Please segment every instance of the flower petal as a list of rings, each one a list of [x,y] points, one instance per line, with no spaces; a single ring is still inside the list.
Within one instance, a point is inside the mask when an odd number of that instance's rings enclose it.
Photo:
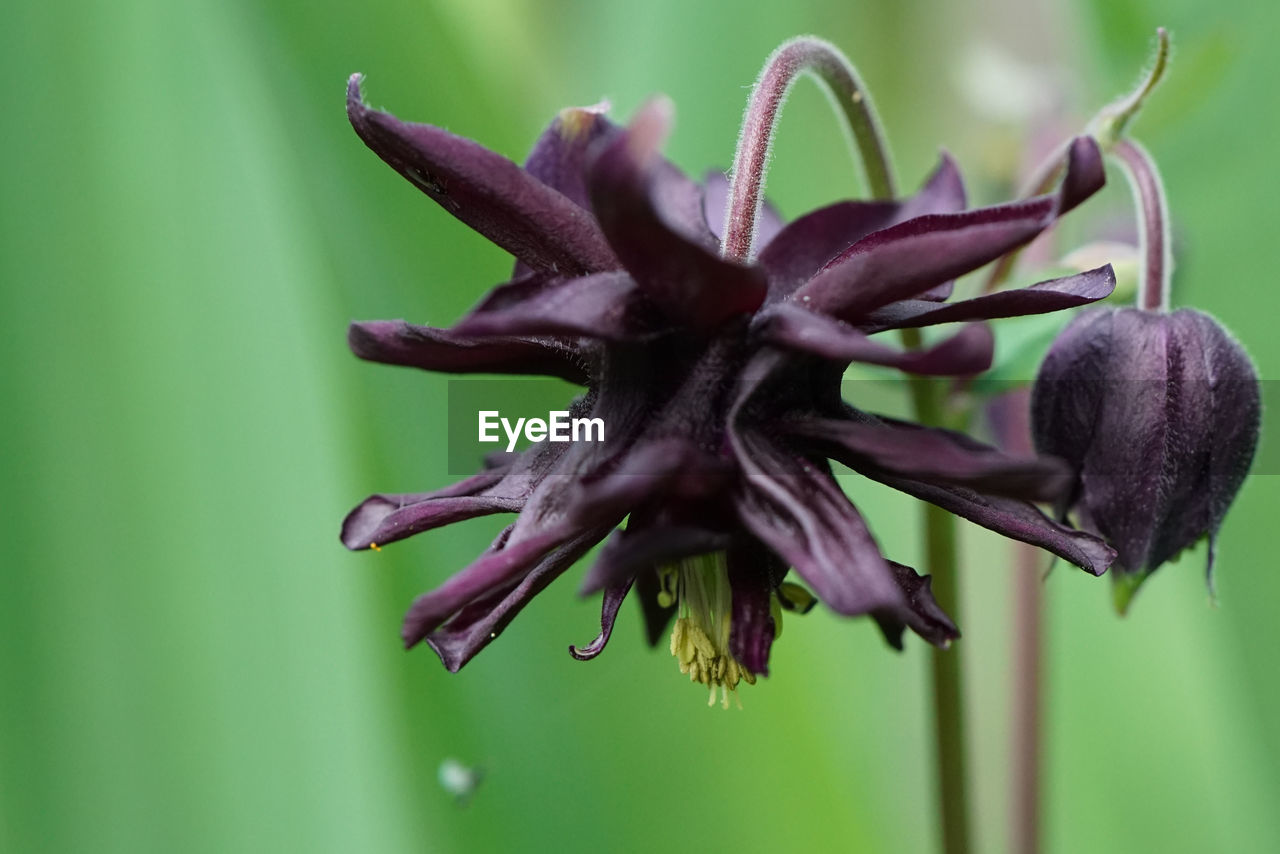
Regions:
[[[681,226],[689,200],[662,190],[672,184],[662,180],[657,149],[670,124],[670,107],[666,101],[653,101],[642,108],[628,129],[605,147],[596,158],[588,177],[593,209],[613,249],[644,292],[658,305],[671,321],[699,331],[710,331],[732,316],[755,311],[764,299],[765,279],[761,270],[727,261]]]
[[[616,269],[619,265],[598,227],[587,211],[507,159],[474,142],[430,125],[401,122],[389,114],[368,108],[362,101],[360,86],[362,78],[358,73],[348,80],[347,109],[351,124],[368,146],[380,157],[450,213],[536,270],[582,273]]]
[[[605,116],[609,104],[603,103],[587,107],[563,109],[543,132],[535,143],[524,165],[525,171],[584,209],[589,209],[590,205],[586,179],[590,150],[598,141],[618,133],[622,130]]]
[[[907,599],[907,606],[895,612],[881,612],[874,615],[887,642],[896,649],[903,650],[902,634],[905,628],[909,628],[932,645],[945,648],[954,640],[960,637],[960,632],[951,619],[937,603],[932,594],[930,576],[920,576],[911,568],[892,561],[888,562]]]
[[[748,530],[791,565],[829,607],[841,614],[856,615],[901,608],[905,598],[864,522],[834,480],[825,464],[802,459],[753,432],[735,430],[732,434],[734,449],[745,474],[734,499],[738,514]]]
[[[922,327],[944,323],[981,320],[1046,313],[1082,306],[1105,298],[1114,291],[1116,280],[1110,264],[1082,273],[1037,283],[1028,287],[1007,290],[940,306],[924,300],[902,300],[874,311],[857,324],[868,333],[890,329]]]
[[[1051,520],[1031,504],[1020,500],[982,494],[964,487],[928,483],[866,468],[861,472],[872,479],[936,505],[956,515],[1010,538],[1037,546],[1061,557],[1095,575],[1103,574],[1115,558],[1115,551],[1092,535],[1063,526]]]
[[[972,271],[1029,242],[1069,210],[1100,188],[1105,181],[1100,153],[1093,139],[1081,136],[1070,146],[1065,177],[1057,192],[1024,201],[963,212],[919,217],[871,234],[846,249],[792,296],[810,308],[853,322],[880,306],[915,296],[949,280]]]
[[[348,342],[352,351],[361,359],[446,373],[502,373],[529,374],[558,377],[583,386],[589,381],[586,366],[580,351],[570,344],[545,338],[499,337],[483,337],[464,335],[451,330],[412,325],[402,320],[352,323],[348,330]]]
[[[443,625],[426,636],[425,641],[437,653],[449,672],[456,672],[501,633],[522,608],[608,533],[606,528],[585,532],[551,550],[519,581],[497,589],[469,603]]]
[[[512,469],[505,467],[485,471],[445,488],[428,493],[412,494],[377,494],[369,497],[350,512],[343,522],[341,540],[348,549],[359,550],[396,541],[420,532],[466,519],[502,512],[518,512],[527,496],[519,480],[508,477]]]
[[[573,539],[576,533],[559,526],[541,531],[512,543],[513,526],[505,531],[486,552],[469,566],[450,577],[444,584],[416,598],[404,619],[401,634],[406,648],[411,648],[470,603],[504,588],[531,571],[556,552],[559,547]]]
[[[569,645],[569,652],[577,660],[584,661],[592,659],[603,651],[611,635],[618,610],[634,582],[631,578],[621,583],[613,585],[605,589],[602,601],[601,620],[601,632],[591,643],[584,647]]]
[[[511,282],[492,291],[476,309],[453,328],[455,333],[468,336],[579,336],[612,341],[634,340],[652,335],[663,326],[663,321],[652,305],[639,291],[629,274],[618,271],[568,279],[533,276]]]
[[[868,334],[840,320],[806,310],[796,303],[784,302],[763,309],[752,323],[763,341],[843,363],[857,362],[895,367],[907,372],[924,375],[964,376],[979,373],[991,367],[994,351],[994,338],[985,324],[969,324],[954,335],[927,349],[902,351],[873,340]]]
[[[666,525],[638,528],[633,523],[625,530],[615,531],[584,578],[579,591],[583,596],[618,585],[642,572],[686,558],[726,549],[731,541],[730,535],[697,527]]]
[[[935,483],[965,486],[991,494],[1034,501],[1054,501],[1071,489],[1071,473],[1061,461],[1048,457],[1014,457],[955,432],[902,422],[891,423],[825,418],[809,418],[790,421],[786,427],[793,434],[818,441],[831,457],[856,470],[870,467],[880,471]]]
[[[779,631],[773,617],[772,598],[774,589],[786,572],[786,566],[764,545],[748,537],[739,537],[727,555],[727,569],[732,592],[729,649],[732,657],[752,673],[767,677],[770,648]]]
[[[919,216],[938,213],[955,213],[965,208],[965,191],[958,170],[950,157],[944,154],[938,166],[917,194],[904,200],[887,202],[844,201],[810,212],[787,225],[769,243],[757,238],[757,245],[763,246],[757,260],[766,269],[769,280],[769,302],[775,302],[789,295],[810,279],[837,255],[871,233]],[[946,293],[933,295],[945,299]]]

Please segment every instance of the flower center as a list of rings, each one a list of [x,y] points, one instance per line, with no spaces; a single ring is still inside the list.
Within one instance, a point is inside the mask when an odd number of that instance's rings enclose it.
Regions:
[[[740,681],[755,684],[756,676],[735,659],[729,650],[732,607],[732,592],[728,578],[725,553],[719,552],[685,559],[658,570],[661,588],[657,601],[665,608],[678,603],[677,616],[671,636],[670,649],[678,661],[681,672],[689,674],[691,681],[707,685],[710,693],[708,705],[715,704],[718,689],[722,707],[728,709],[730,695],[742,707],[735,691]]]

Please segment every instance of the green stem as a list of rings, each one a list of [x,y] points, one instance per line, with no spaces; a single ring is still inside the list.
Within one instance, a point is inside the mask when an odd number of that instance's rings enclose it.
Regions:
[[[932,667],[939,796],[943,849],[946,854],[966,854],[970,849],[969,809],[967,787],[961,655],[958,648],[932,649]],[[957,539],[955,516],[936,506],[925,503],[923,519],[926,571],[931,577],[932,592],[939,606],[959,623]],[[924,424],[940,425],[944,419],[942,403],[946,390],[937,381],[922,377],[910,377],[909,384],[916,419]],[[919,330],[903,330],[903,341],[909,348],[921,345]]]

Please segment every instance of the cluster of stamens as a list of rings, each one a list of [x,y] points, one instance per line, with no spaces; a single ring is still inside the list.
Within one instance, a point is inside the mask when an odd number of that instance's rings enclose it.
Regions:
[[[714,705],[718,691],[722,708],[729,708],[730,696],[741,707],[736,691],[739,683],[755,684],[756,676],[733,657],[729,650],[732,596],[723,552],[683,560],[659,570],[661,589],[657,600],[664,607],[679,605],[669,648],[677,660],[682,673],[687,673],[691,681],[701,683],[709,687],[708,705]]]

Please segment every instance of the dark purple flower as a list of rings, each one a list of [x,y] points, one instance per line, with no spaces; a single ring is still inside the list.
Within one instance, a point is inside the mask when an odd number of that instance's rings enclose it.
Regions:
[[[651,101],[624,130],[593,109],[565,109],[539,139],[523,169],[468,140],[431,126],[404,123],[363,105],[357,75],[347,90],[349,120],[371,149],[443,207],[516,257],[515,273],[451,330],[424,328],[398,321],[352,324],[349,343],[360,358],[450,372],[544,373],[584,384],[573,412],[605,420],[607,442],[536,445],[461,483],[429,494],[372,496],[343,523],[342,541],[361,550],[469,517],[515,512],[515,520],[474,563],[413,603],[401,633],[408,647],[425,640],[454,671],[490,642],[532,597],[599,542],[605,542],[582,584],[582,593],[603,592],[601,633],[573,655],[586,660],[604,649],[623,598],[635,588],[652,643],[676,620],[671,646],[683,670],[726,700],[738,682],[764,674],[783,608],[805,609],[812,597],[783,578],[790,567],[838,614],[873,616],[896,647],[906,627],[942,646],[959,634],[929,593],[929,579],[887,559],[832,475],[829,459],[1011,537],[1033,543],[1100,575],[1114,556],[1098,539],[1053,522],[1029,502],[1056,499],[1066,479],[1057,461],[1011,457],[956,433],[878,418],[848,406],[840,397],[841,373],[855,360],[927,375],[971,375],[989,367],[993,340],[982,320],[1079,306],[1108,295],[1114,284],[1110,268],[973,299],[948,302],[952,280],[1027,243],[1103,184],[1097,147],[1085,137],[1071,145],[1065,180],[1055,193],[1015,203],[967,211],[960,175],[946,156],[916,195],[891,202],[837,202],[785,224],[766,207],[757,233],[761,250],[750,264],[727,260],[719,254],[727,181],[716,173],[700,186],[658,154],[671,119],[666,101]],[[906,352],[873,337],[875,332],[959,321],[967,324],[931,348]]]
[[[1116,548],[1115,603],[1124,614],[1138,588],[1155,569],[1204,537],[1209,539],[1207,574],[1210,590],[1217,532],[1250,467],[1259,436],[1261,408],[1257,374],[1246,352],[1214,318],[1190,308],[1169,312],[1172,266],[1169,219],[1164,188],[1153,158],[1139,143],[1127,138],[1114,141],[1111,151],[1135,190],[1143,247],[1142,282],[1136,308],[1090,310],[1074,320],[1055,341],[1041,368],[1033,390],[1032,430],[1037,449],[1067,461],[1072,468],[1073,488],[1059,501],[1058,512],[1063,519],[1073,508],[1085,529],[1097,533]]]
[[[1259,435],[1261,407],[1256,373],[1245,351],[1211,316],[1187,308],[1169,313],[1132,308],[1098,308],[1078,316],[1057,339],[1042,366],[1033,391],[1033,431],[1038,451],[1065,459],[1072,467],[1073,487],[1057,508],[1062,515],[1073,508],[1083,528],[1098,534],[1117,549],[1117,597],[1123,611],[1138,584],[1161,565],[1207,535],[1209,542],[1208,568],[1211,574],[1217,531],[1250,466]]]

